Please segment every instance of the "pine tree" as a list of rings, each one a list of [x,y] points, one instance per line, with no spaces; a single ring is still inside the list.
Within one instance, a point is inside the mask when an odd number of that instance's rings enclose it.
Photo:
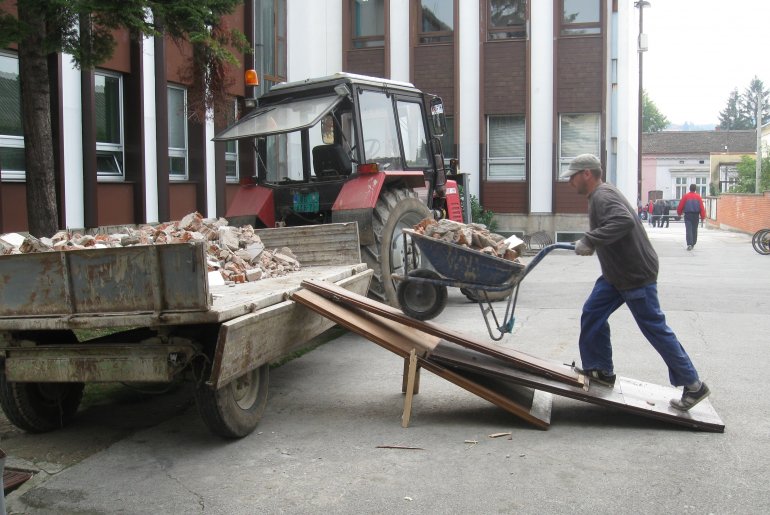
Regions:
[[[752,122],[741,107],[741,96],[736,88],[731,93],[726,106],[719,114],[719,123],[716,128],[720,130],[743,130],[752,128]]]
[[[762,108],[759,121],[760,125],[766,122],[770,113],[770,106],[768,106],[768,93],[764,88],[763,82],[755,76],[752,80],[749,86],[745,91],[742,97],[742,108],[750,123],[750,128],[757,128],[756,111],[758,102],[761,98]]]

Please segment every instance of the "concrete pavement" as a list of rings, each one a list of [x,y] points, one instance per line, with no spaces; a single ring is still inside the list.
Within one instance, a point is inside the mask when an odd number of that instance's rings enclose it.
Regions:
[[[400,427],[402,360],[357,335],[347,334],[271,372],[268,408],[256,432],[238,441],[224,441],[208,434],[194,407],[152,428],[142,430],[56,474],[31,481],[6,499],[10,513],[386,513],[761,513],[770,510],[769,396],[764,395],[768,373],[767,336],[770,332],[770,257],[754,253],[747,235],[702,229],[694,251],[685,251],[683,224],[673,224],[668,228],[647,228],[661,259],[660,300],[668,320],[712,390],[711,402],[727,426],[724,434],[702,433],[568,399],[554,397],[551,429],[538,431],[498,408],[424,371],[419,395],[415,396],[410,428]],[[521,284],[515,330],[501,344],[561,362],[579,361],[577,343],[580,309],[599,273],[598,260],[558,250],[547,257]],[[623,306],[611,319],[617,373],[657,384],[668,384],[666,368]],[[453,290],[447,308],[436,321],[449,327],[486,338],[486,331],[478,307]],[[384,445],[414,446],[415,450],[377,448]],[[492,439],[487,435],[511,431],[511,435]]]

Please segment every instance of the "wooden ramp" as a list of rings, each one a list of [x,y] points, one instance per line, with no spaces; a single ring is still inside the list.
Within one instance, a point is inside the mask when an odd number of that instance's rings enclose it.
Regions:
[[[435,324],[411,319],[398,310],[323,281],[308,280],[301,283],[306,289],[293,294],[291,298],[404,358],[405,362],[404,390],[410,400],[411,390],[407,391],[408,361],[413,349],[418,367],[424,368],[503,408],[538,428],[546,429],[550,423],[551,398],[542,395],[554,394],[599,405],[610,406],[639,415],[705,431],[723,432],[725,426],[707,399],[686,413],[670,408],[669,399],[682,395],[680,390],[620,377],[613,388],[590,384],[588,378],[575,372],[573,368],[536,357],[529,354],[478,341]],[[414,394],[419,390],[418,375]],[[521,388],[511,391],[512,384]],[[526,400],[521,400],[522,391]]]

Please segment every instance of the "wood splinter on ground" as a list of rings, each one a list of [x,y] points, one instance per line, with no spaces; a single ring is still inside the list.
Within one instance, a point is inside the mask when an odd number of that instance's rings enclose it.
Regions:
[[[424,450],[424,448],[411,446],[391,445],[379,445],[375,447],[377,448],[392,449],[415,450]]]
[[[499,433],[494,433],[487,436],[490,438],[498,438],[504,436],[508,436],[512,435],[512,432],[501,432]]]

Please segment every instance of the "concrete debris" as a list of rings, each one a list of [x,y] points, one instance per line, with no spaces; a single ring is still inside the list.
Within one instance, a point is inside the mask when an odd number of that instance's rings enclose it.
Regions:
[[[148,225],[121,228],[119,233],[90,235],[67,231],[60,231],[48,239],[14,233],[0,235],[0,255],[74,250],[79,249],[125,247],[140,245],[158,245],[162,244],[200,242],[205,245],[210,285],[222,284],[211,272],[218,272],[224,284],[245,282],[286,275],[291,272],[300,270],[301,265],[295,254],[287,247],[272,250],[267,250],[252,226],[235,227],[229,226],[226,218],[204,219],[201,214],[194,212],[184,216],[181,220],[163,223],[154,226]]]
[[[465,224],[446,219],[437,221],[432,218],[426,218],[413,227],[416,232],[434,238],[470,248],[497,257],[513,261],[517,260],[526,247],[525,242],[515,236],[507,237],[490,232],[485,225],[473,223]]]

